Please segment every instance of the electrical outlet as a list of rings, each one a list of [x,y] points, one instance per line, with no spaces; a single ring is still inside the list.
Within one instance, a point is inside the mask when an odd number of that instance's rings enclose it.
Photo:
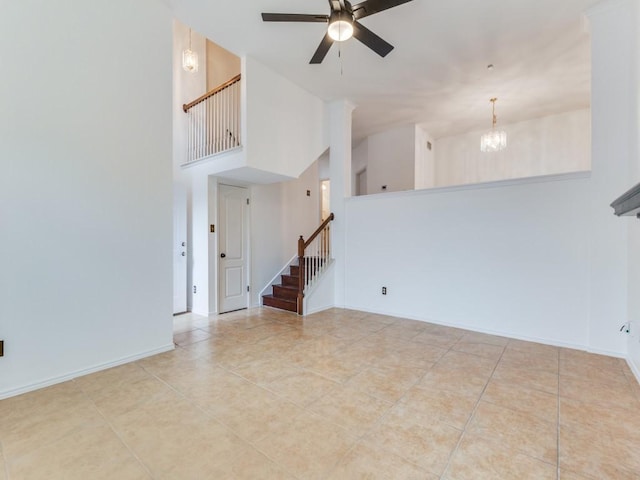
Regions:
[[[382,295],[387,295],[387,287],[382,287]]]
[[[197,287],[195,284],[193,287],[193,293],[196,294],[197,294]]]
[[[4,340],[0,340],[0,357],[3,357],[4,355]]]

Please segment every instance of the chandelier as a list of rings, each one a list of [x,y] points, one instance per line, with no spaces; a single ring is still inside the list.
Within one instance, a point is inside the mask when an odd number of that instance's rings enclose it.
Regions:
[[[198,70],[198,54],[191,49],[192,37],[192,32],[190,27],[189,32],[189,48],[183,51],[182,58],[182,65],[184,70],[191,73],[196,73]]]
[[[492,125],[492,129],[483,135],[481,138],[480,148],[482,152],[497,152],[506,149],[507,145],[507,136],[505,131],[496,130],[497,118],[495,111],[495,103],[498,98],[493,98],[489,100],[492,104],[493,118]]]

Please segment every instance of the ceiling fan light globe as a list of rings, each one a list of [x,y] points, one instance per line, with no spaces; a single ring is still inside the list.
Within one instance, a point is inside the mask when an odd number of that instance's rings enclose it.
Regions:
[[[331,38],[335,41],[340,42],[350,39],[353,35],[353,27],[352,23],[347,20],[342,19],[338,19],[330,23],[328,27],[328,33]]]

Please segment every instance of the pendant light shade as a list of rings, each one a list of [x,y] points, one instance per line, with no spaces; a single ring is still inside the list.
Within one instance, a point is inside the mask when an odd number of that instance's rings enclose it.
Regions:
[[[493,97],[490,101],[492,104],[493,116],[492,129],[483,135],[482,134],[480,147],[481,151],[487,153],[500,151],[507,148],[507,136],[505,131],[496,130],[497,118],[495,111],[495,103],[498,99]]]
[[[183,51],[182,58],[182,65],[184,70],[190,73],[197,73],[199,65],[198,60],[198,54],[190,49],[193,47],[191,46],[192,34],[191,29],[189,29],[189,48]]]

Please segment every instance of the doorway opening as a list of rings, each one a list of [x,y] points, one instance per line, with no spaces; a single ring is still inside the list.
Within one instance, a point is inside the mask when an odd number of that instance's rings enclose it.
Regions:
[[[331,212],[330,203],[330,180],[322,180],[320,189],[321,193],[321,199],[320,203],[321,209],[321,223],[328,218]]]

